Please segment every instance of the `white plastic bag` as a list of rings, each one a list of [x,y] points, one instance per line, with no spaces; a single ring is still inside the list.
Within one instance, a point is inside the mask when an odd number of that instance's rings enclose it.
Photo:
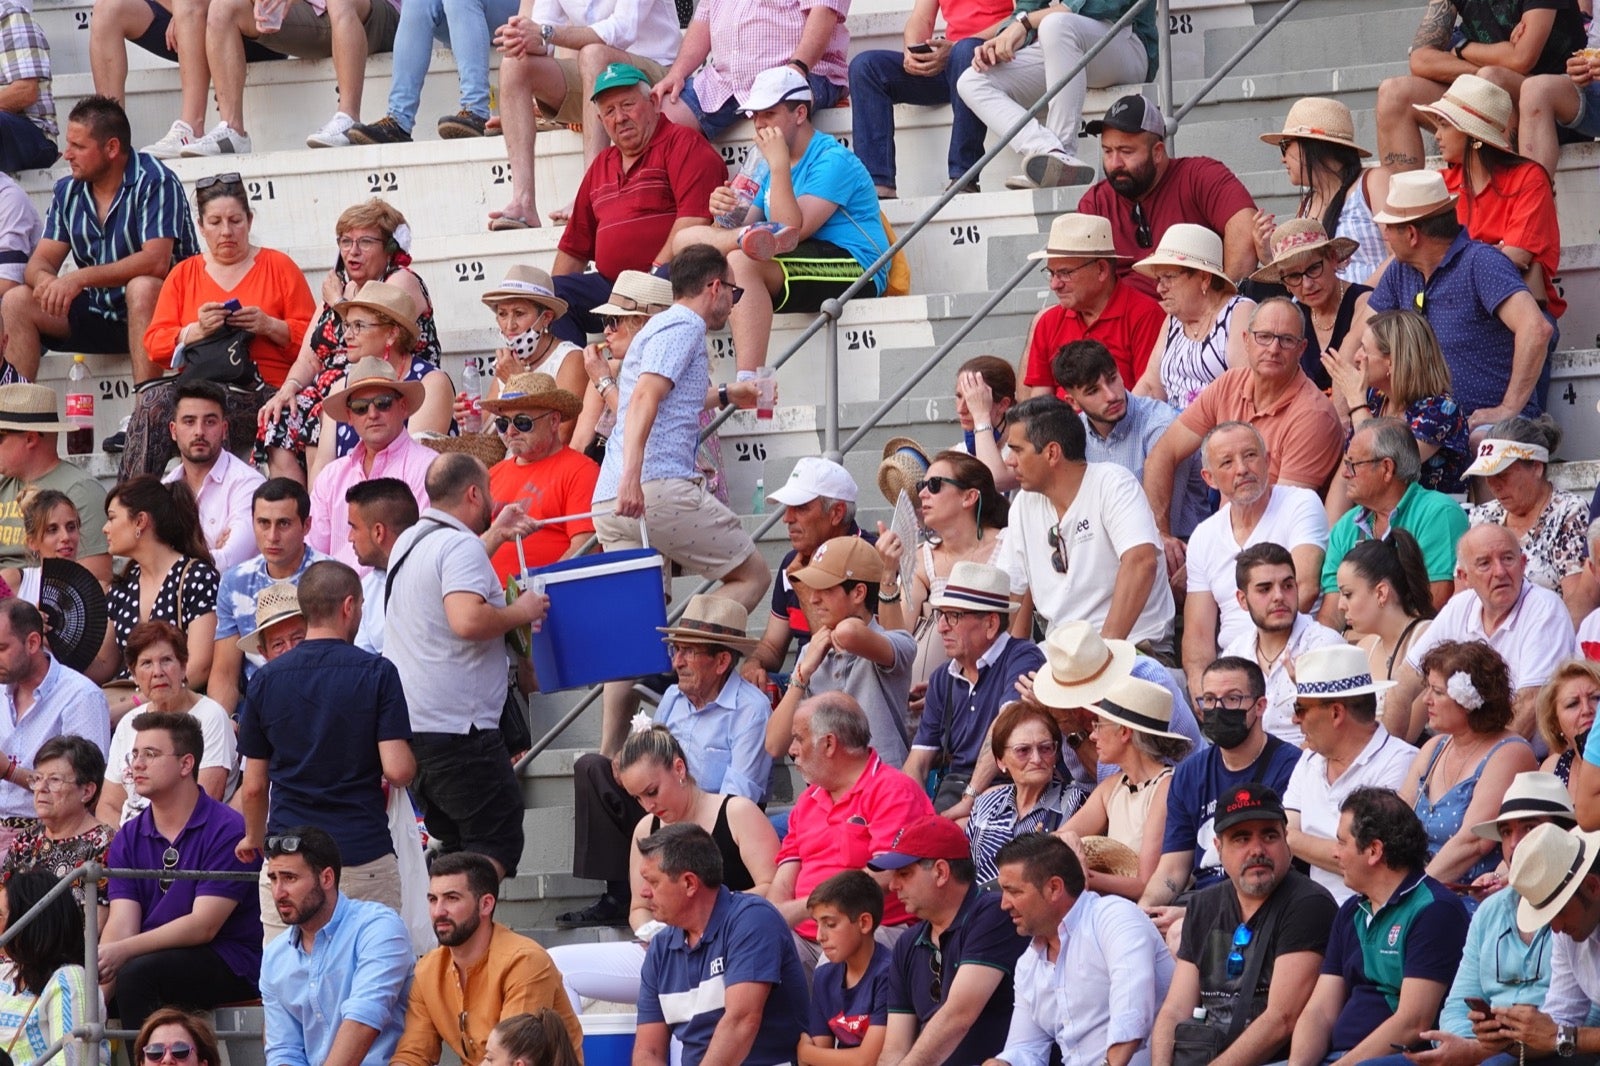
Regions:
[[[438,946],[429,913],[427,893],[429,879],[421,838],[408,789],[390,787],[387,811],[389,828],[397,859],[402,903],[401,914],[409,934],[414,953],[419,957]]]

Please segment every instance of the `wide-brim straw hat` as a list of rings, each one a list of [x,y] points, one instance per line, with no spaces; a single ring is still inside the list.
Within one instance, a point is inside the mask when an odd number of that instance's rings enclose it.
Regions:
[[[665,310],[674,303],[671,282],[654,274],[633,270],[624,270],[618,275],[607,302],[591,309],[595,315],[630,316],[650,316]]]
[[[1373,678],[1367,653],[1355,645],[1339,644],[1317,648],[1306,652],[1293,661],[1296,695],[1314,700],[1333,701],[1352,696],[1380,694],[1396,686],[1397,682]]]
[[[1052,223],[1046,247],[1026,257],[1033,261],[1055,258],[1085,258],[1126,259],[1131,257],[1119,255],[1116,249],[1109,220],[1098,215],[1071,213],[1056,218]]]
[[[47,432],[62,432],[72,430],[73,426],[64,420],[58,407],[58,396],[51,387],[24,382],[0,385],[0,430]]]
[[[1146,735],[1182,740],[1187,738],[1170,730],[1173,701],[1172,693],[1161,685],[1129,675],[1117,679],[1101,699],[1086,708],[1098,716]]]
[[[1139,858],[1136,852],[1126,844],[1108,836],[1092,835],[1080,838],[1079,849],[1085,867],[1108,875],[1122,877],[1137,877],[1139,873]]]
[[[1035,696],[1044,706],[1062,709],[1093,708],[1119,681],[1131,673],[1137,654],[1133,643],[1117,639],[1104,639],[1087,620],[1063,622],[1048,633],[1043,644],[1047,659],[1045,667],[1036,674],[1034,685]]]
[[[1474,74],[1464,74],[1457,77],[1439,100],[1431,104],[1414,104],[1413,108],[1421,114],[1449,123],[1469,137],[1507,152],[1516,153],[1509,133],[1515,111],[1510,94],[1499,86]]]
[[[1517,924],[1523,932],[1531,934],[1548,925],[1577,891],[1594,866],[1596,854],[1600,852],[1600,832],[1587,832],[1578,828],[1564,830],[1552,822],[1536,827],[1518,843],[1510,866],[1509,883],[1521,898],[1517,911]]]
[[[286,582],[276,582],[261,590],[257,596],[254,629],[238,638],[238,646],[244,654],[262,654],[261,643],[266,630],[279,623],[302,615],[296,586]]]
[[[907,437],[893,437],[884,445],[882,460],[877,470],[876,481],[881,493],[891,506],[896,505],[902,490],[915,501],[917,495],[916,482],[926,477],[931,462],[925,449],[917,442]]]
[[[1221,237],[1207,227],[1190,223],[1175,223],[1165,231],[1157,247],[1151,255],[1135,263],[1132,269],[1148,277],[1154,277],[1157,267],[1165,265],[1189,269],[1209,274],[1218,279],[1229,294],[1236,292],[1236,286],[1223,267],[1223,243]]]
[[[1454,209],[1458,198],[1449,192],[1441,173],[1429,170],[1419,170],[1393,174],[1383,209],[1372,216],[1378,224],[1404,224],[1416,222]]]
[[[1352,114],[1346,105],[1337,100],[1320,97],[1307,97],[1296,101],[1290,108],[1281,132],[1262,134],[1259,139],[1269,144],[1280,145],[1286,140],[1297,139],[1315,140],[1353,149],[1362,157],[1369,157],[1372,153],[1356,142]]]
[[[368,281],[362,285],[354,297],[334,305],[333,310],[342,318],[346,317],[352,308],[362,307],[381,315],[393,322],[406,338],[400,347],[400,351],[410,351],[416,344],[421,331],[417,323],[418,312],[413,298],[400,287],[381,281]]]
[[[425,393],[423,384],[419,381],[402,381],[393,367],[384,359],[370,356],[360,360],[348,369],[344,386],[326,397],[322,407],[335,421],[347,422],[351,418],[347,403],[352,393],[366,389],[381,388],[398,393],[406,399],[412,413],[416,412],[422,403]]]
[[[757,646],[759,639],[747,636],[748,614],[739,603],[726,597],[702,594],[691,598],[682,616],[674,626],[656,627],[671,642],[722,646],[741,654],[746,654]]]
[[[457,436],[429,435],[418,438],[420,444],[442,454],[464,453],[477,457],[487,468],[503,461],[508,453],[504,443],[495,432],[480,433],[464,433]]]
[[[1475,836],[1498,842],[1500,838],[1499,827],[1501,823],[1518,819],[1545,817],[1562,824],[1562,828],[1572,828],[1577,822],[1573,798],[1566,785],[1554,774],[1537,771],[1526,771],[1516,775],[1502,799],[1497,817],[1474,825],[1471,831]]]
[[[540,372],[514,374],[505,385],[499,396],[494,399],[482,401],[483,410],[499,415],[521,411],[542,410],[559,411],[564,420],[574,418],[582,410],[582,400],[571,392],[559,386],[551,375]]]
[[[1288,263],[1306,253],[1327,250],[1339,263],[1346,260],[1360,247],[1357,241],[1343,236],[1329,237],[1320,221],[1311,217],[1286,221],[1275,228],[1269,243],[1272,259],[1250,276],[1255,280],[1279,284]]]
[[[557,318],[565,315],[569,306],[567,301],[556,295],[552,278],[546,270],[530,265],[516,264],[509,267],[502,281],[496,286],[484,292],[481,299],[484,304],[492,308],[502,301],[513,299],[526,300],[552,312]]]

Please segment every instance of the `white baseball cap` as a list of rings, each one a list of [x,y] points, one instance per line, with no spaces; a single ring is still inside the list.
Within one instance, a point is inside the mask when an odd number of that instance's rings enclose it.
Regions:
[[[790,65],[766,69],[755,77],[741,104],[741,110],[748,115],[773,107],[780,103],[795,101],[813,102],[813,94],[808,80]]]
[[[768,496],[768,501],[786,506],[802,506],[819,497],[852,502],[858,499],[858,486],[844,466],[825,458],[807,456],[799,460],[785,484]]]

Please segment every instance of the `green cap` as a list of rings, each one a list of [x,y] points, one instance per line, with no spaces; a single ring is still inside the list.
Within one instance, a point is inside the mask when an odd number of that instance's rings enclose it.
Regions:
[[[650,84],[650,80],[644,72],[632,64],[617,62],[608,65],[596,79],[590,100],[597,99],[599,95],[611,89],[625,86]]]

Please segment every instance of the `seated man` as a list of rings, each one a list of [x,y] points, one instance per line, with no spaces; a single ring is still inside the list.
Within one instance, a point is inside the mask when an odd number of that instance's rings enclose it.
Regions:
[[[811,1009],[798,1057],[799,1066],[876,1066],[883,1047],[887,1028],[891,950],[875,938],[881,921],[886,893],[870,874],[851,869],[830,877],[809,894],[806,906],[813,919],[830,930],[824,952],[830,961],[818,965],[813,975]],[[830,1055],[833,1050],[847,1054]]]
[[[1281,1059],[1287,1052],[1295,1022],[1317,983],[1337,906],[1327,891],[1294,868],[1286,831],[1287,816],[1276,791],[1258,784],[1247,784],[1217,797],[1216,841],[1228,879],[1194,894],[1188,907],[1170,988],[1152,1032],[1152,1066],[1172,1066],[1178,1027],[1192,1021],[1216,1032],[1218,1060],[1234,1066],[1256,1066]]]
[[[1544,407],[1543,388],[1550,378],[1546,358],[1554,328],[1525,284],[1515,264],[1496,248],[1469,238],[1456,213],[1456,201],[1437,172],[1419,171],[1394,175],[1384,209],[1374,214],[1393,256],[1369,298],[1368,313],[1419,308],[1434,331],[1449,370],[1452,398],[1474,427],[1486,426],[1517,413],[1536,419]]]
[[[920,922],[895,942],[889,974],[889,1017],[881,1066],[961,1064],[982,1062],[1003,1047],[1013,1005],[1012,971],[1027,942],[1001,908],[1000,897],[976,886],[976,870],[966,833],[951,820],[930,813],[907,823],[896,834],[888,850],[874,854],[867,867],[878,873],[888,872],[889,889]]]
[[[1517,137],[1520,154],[1537,162],[1553,175],[1559,165],[1560,131],[1567,130],[1577,137],[1588,139],[1600,138],[1600,84],[1594,80],[1600,71],[1600,57],[1586,48],[1566,58],[1566,70],[1561,73],[1541,73],[1525,78],[1518,99]]]
[[[1251,630],[1248,612],[1238,604],[1235,562],[1242,550],[1267,541],[1289,549],[1299,593],[1295,610],[1306,613],[1316,601],[1328,536],[1326,512],[1320,495],[1310,488],[1273,484],[1269,477],[1270,451],[1260,432],[1246,421],[1226,421],[1208,431],[1198,451],[1205,483],[1220,493],[1221,508],[1198,525],[1189,538],[1186,551],[1187,591],[1183,607],[1183,665],[1187,676],[1197,677],[1221,649]]]
[[[48,168],[61,156],[55,141],[59,131],[51,85],[51,66],[48,42],[34,18],[30,6],[15,0],[5,0],[0,6],[0,53],[8,57],[0,73],[0,149],[0,172],[11,175],[26,169]]]
[[[1427,716],[1422,704],[1425,679],[1420,673],[1423,656],[1442,641],[1485,641],[1498,653],[1510,670],[1514,714],[1511,728],[1529,739],[1534,735],[1536,695],[1558,666],[1577,651],[1572,621],[1560,596],[1525,579],[1526,561],[1516,535],[1504,525],[1484,525],[1471,528],[1458,542],[1456,575],[1465,588],[1451,597],[1427,631],[1412,642],[1397,676],[1398,686],[1389,706],[1412,707],[1410,726],[1402,732],[1399,722],[1386,722],[1386,727],[1414,740],[1419,734]]]
[[[205,1010],[222,1003],[255,998],[262,957],[262,932],[254,881],[112,878],[107,892],[111,910],[99,946],[99,978],[124,1025],[136,1027],[163,1005]],[[150,805],[116,833],[106,860],[109,866],[153,870],[242,871],[254,874],[257,864],[237,860],[233,847],[245,833],[242,815],[203,793],[195,777],[203,749],[202,728],[192,715],[143,712],[134,719],[135,739],[131,762],[135,789]]]
[[[1077,144],[1087,89],[1150,81],[1158,70],[1156,12],[1147,6],[1129,24],[1114,32],[1114,24],[1134,5],[1124,1],[1094,5],[1093,15],[1076,8],[1062,11],[1019,9],[1010,22],[976,51],[971,67],[956,86],[965,102],[990,129],[1008,131],[1045,92],[1081,62],[1090,48],[1109,37],[1100,51],[1049,102],[1044,122],[1031,117],[1010,144],[1023,158],[1023,174],[1006,181],[1008,189],[1086,185],[1094,179],[1095,167],[1078,157]]]
[[[0,295],[24,283],[26,265],[43,232],[43,221],[22,186],[8,174],[0,175]]]
[[[730,229],[719,226],[697,227],[680,232],[673,241],[676,251],[703,242],[727,254],[736,282],[746,292],[735,306],[729,321],[738,371],[748,377],[765,364],[773,314],[780,312],[816,312],[826,300],[842,295],[889,247],[871,178],[859,160],[835,138],[814,128],[814,92],[804,75],[784,65],[762,72],[744,97],[743,110],[754,118],[757,146],[770,168],[741,222]],[[710,210],[717,219],[738,209],[740,203],[730,187],[720,185],[710,195]],[[889,263],[885,263],[868,281],[864,296],[882,295],[888,283]],[[746,228],[760,222],[776,236]],[[790,180],[774,184],[773,173],[786,173]]]
[[[480,1066],[492,1028],[508,1017],[550,1009],[558,1013],[575,1047],[581,1046],[582,1032],[548,952],[539,944],[494,921],[499,878],[490,859],[469,851],[438,854],[431,863],[428,893],[430,915],[440,946],[417,960],[403,1030],[390,1061],[393,1066],[436,1066],[446,1044],[465,1066]]]
[[[1053,221],[1046,247],[1028,258],[1041,260],[1057,305],[1044,308],[1033,320],[1025,350],[1021,387],[1017,389],[1018,400],[1051,393],[1064,400],[1068,391],[1053,375],[1054,361],[1066,344],[1086,339],[1101,342],[1115,362],[1124,388],[1130,388],[1138,381],[1162,332],[1164,315],[1155,300],[1118,277],[1118,256],[1107,221],[1091,215],[1067,214]]]
[[[580,183],[550,271],[556,296],[568,302],[568,312],[553,322],[549,331],[564,341],[582,345],[590,334],[601,333],[602,320],[589,309],[606,304],[616,280],[623,270],[653,271],[671,261],[675,234],[688,227],[711,223],[710,192],[727,181],[728,166],[704,138],[664,117],[643,71],[626,63],[613,63],[597,78],[590,96],[611,145],[594,156]]]
[[[1167,153],[1165,120],[1156,105],[1136,94],[1118,99],[1101,119],[1086,123],[1085,133],[1100,137],[1104,178],[1090,187],[1079,200],[1078,211],[1110,220],[1119,258],[1118,272],[1143,294],[1155,297],[1154,279],[1131,270],[1132,261],[1146,257],[1160,243],[1169,225],[1182,222],[1202,225],[1223,237],[1225,271],[1230,278],[1240,280],[1255,269],[1257,259],[1254,235],[1255,202],[1242,183],[1222,162],[1203,156],[1170,157]]]
[[[652,0],[624,5],[612,0],[596,4],[564,4],[558,0],[544,0],[532,6],[531,18],[516,14],[495,32],[495,42],[501,50],[499,106],[510,169],[511,202],[489,216],[492,231],[540,226],[535,200],[535,165],[539,121],[581,126],[585,168],[611,143],[595,102],[597,79],[614,64],[627,64],[643,72],[650,83],[659,81],[680,50],[681,34],[673,0]],[[571,211],[552,212],[552,221],[563,221]]]
[[[667,825],[638,843],[643,892],[655,920],[669,927],[650,940],[641,975],[633,1062],[640,1066],[664,1066],[675,1057],[671,1044],[680,1044],[682,1066],[711,1061],[767,1066],[792,1063],[809,1008],[808,979],[790,945],[785,922],[771,903],[753,894],[731,892],[722,883],[722,857],[710,833],[695,824]]]
[[[1342,802],[1335,856],[1354,895],[1339,907],[1315,989],[1295,1025],[1288,1062],[1293,1066],[1313,1066],[1336,1054],[1341,1062],[1359,1063],[1416,1043],[1422,1031],[1434,1029],[1445,995],[1461,961],[1469,917],[1459,897],[1424,872],[1429,847],[1423,825],[1404,800],[1391,790],[1366,787],[1355,790]]]
[[[1337,573],[1352,545],[1368,538],[1386,538],[1392,528],[1403,528],[1417,540],[1428,574],[1434,609],[1441,609],[1454,592],[1456,545],[1469,526],[1467,516],[1452,497],[1420,486],[1421,456],[1409,425],[1396,418],[1374,418],[1361,423],[1350,438],[1342,465],[1347,497],[1354,506],[1335,522],[1330,532],[1320,580],[1323,602],[1317,618],[1330,627],[1343,628],[1344,618],[1338,603]]]
[[[944,767],[934,797],[935,810],[942,812],[960,802],[989,738],[990,729],[1001,708],[1015,699],[1017,679],[1044,666],[1045,656],[1035,643],[1008,635],[1009,615],[1014,609],[1009,592],[1009,577],[1003,569],[963,560],[954,565],[943,590],[930,598],[934,621],[949,662],[945,668],[935,670],[929,682],[925,706],[912,747],[902,769],[915,781],[923,785],[932,769]]]
[[[277,913],[291,931],[265,948],[260,981],[265,1021],[267,1062],[301,1066],[322,1063],[388,1066],[404,1023],[406,989],[414,962],[407,929],[398,912],[381,903],[352,899],[340,892],[341,859],[337,845],[324,831],[312,826],[298,826],[270,839],[266,846],[266,868]]]
[[[74,463],[63,462],[59,453],[59,434],[73,428],[60,414],[59,399],[53,388],[20,382],[0,385],[0,431],[13,442],[0,453],[0,568],[18,568],[31,564],[26,547],[21,497],[30,490],[57,490],[69,497],[78,513],[80,538],[76,560],[105,584],[112,579],[112,560],[104,533],[106,489],[92,476]]]
[[[1288,844],[1295,858],[1310,865],[1310,876],[1341,903],[1352,894],[1334,857],[1340,804],[1358,787],[1400,788],[1417,749],[1379,725],[1379,695],[1393,687],[1393,682],[1374,680],[1365,652],[1344,643],[1308,651],[1294,660],[1295,685],[1294,716],[1303,733],[1305,752],[1295,765],[1282,799],[1287,813]]]
[[[71,174],[56,181],[42,239],[27,263],[24,285],[9,289],[0,301],[6,345],[5,360],[14,374],[30,381],[36,378],[43,347],[78,353],[129,354],[135,385],[160,375],[145,353],[143,339],[165,277],[174,264],[199,252],[199,247],[182,183],[176,175],[148,155],[132,151],[128,117],[117,102],[97,95],[81,99],[69,114],[66,139]],[[70,252],[77,270],[59,273]]]
[[[697,594],[690,601],[677,625],[663,630],[677,680],[663,695],[654,721],[668,728],[684,751],[689,772],[705,792],[741,796],[761,805],[766,799],[772,760],[762,746],[771,705],[765,693],[738,674],[738,661],[756,642],[745,636],[748,616],[740,605],[724,597]],[[635,828],[646,812],[616,779],[611,757],[586,752],[573,765],[575,827],[572,871],[575,877],[606,882],[606,889],[598,901],[583,909],[558,915],[556,925],[562,928],[626,924],[628,918],[630,845]]]
[[[1017,1005],[1001,1050],[992,1053],[984,1066],[1045,1066],[1058,1050],[1063,1062],[1147,1062],[1147,1048],[1157,1009],[1175,975],[1173,960],[1150,922],[1126,899],[1085,890],[1086,874],[1077,854],[1053,834],[1028,833],[1007,842],[997,853],[1000,904],[1028,941],[1016,967],[1015,996]]]
[[[163,480],[169,484],[182,479],[195,497],[206,542],[218,571],[225,571],[256,556],[260,551],[251,534],[253,494],[265,480],[255,467],[235,457],[227,448],[228,430],[225,393],[221,386],[203,381],[177,386],[173,417],[168,429],[181,461]]]

